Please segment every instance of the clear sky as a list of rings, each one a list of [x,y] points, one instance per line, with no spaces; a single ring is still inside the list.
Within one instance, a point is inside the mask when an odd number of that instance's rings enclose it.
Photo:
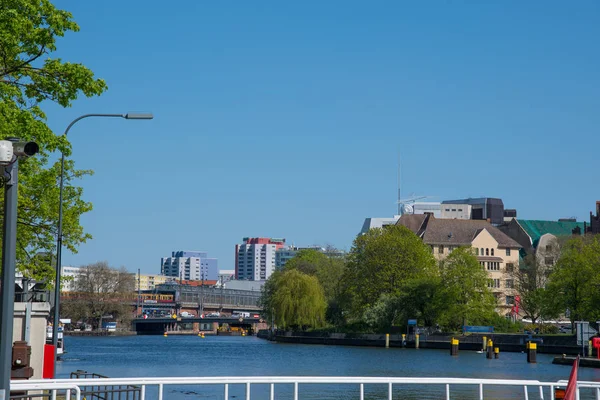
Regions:
[[[77,167],[95,169],[95,175],[82,181],[85,198],[94,203],[94,210],[81,221],[94,238],[75,255],[65,253],[64,264],[79,265],[100,260],[146,273],[159,273],[161,257],[175,250],[203,250],[218,258],[220,269],[234,268],[234,245],[246,236],[283,237],[297,245],[331,244],[348,250],[365,217],[383,217],[395,214],[397,151],[402,153],[402,192],[433,196],[432,201],[473,196],[502,197],[507,208],[517,208],[520,218],[545,219],[574,216],[586,220],[600,196],[598,181],[600,106],[600,2],[596,1],[388,1],[185,1],[175,2],[130,0],[76,1],[59,0],[56,5],[73,13],[82,30],[60,39],[58,57],[87,65],[110,86],[101,98],[78,100],[70,110],[47,106],[50,127],[59,135],[73,118],[88,112],[150,111],[156,115],[153,121],[90,119],[79,122],[70,132]]]

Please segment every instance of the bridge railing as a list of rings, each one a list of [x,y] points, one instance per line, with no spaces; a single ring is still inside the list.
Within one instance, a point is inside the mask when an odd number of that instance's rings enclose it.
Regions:
[[[206,395],[209,390],[214,397],[215,391],[222,393],[224,399],[229,399],[235,389],[237,398],[241,397],[250,400],[254,397],[274,399],[277,387],[277,398],[287,398],[298,400],[306,396],[310,398],[338,398],[341,393],[344,398],[357,396],[360,400],[365,400],[365,394],[370,398],[390,399],[394,397],[403,399],[418,398],[444,398],[483,399],[487,398],[555,399],[555,388],[565,388],[567,381],[543,382],[535,380],[477,379],[467,378],[365,377],[173,377],[169,378],[126,378],[70,379],[11,381],[12,391],[30,392],[43,390],[51,393],[53,399],[62,396],[70,400],[82,400],[83,387],[92,385],[115,386],[130,386],[139,388],[139,400],[152,399],[162,400],[166,398],[165,393],[177,393],[177,388],[187,394]],[[600,382],[578,381],[577,399],[581,399],[579,391],[588,398],[600,399]],[[262,392],[256,393],[258,387],[262,388]],[[198,387],[193,391],[190,386]]]

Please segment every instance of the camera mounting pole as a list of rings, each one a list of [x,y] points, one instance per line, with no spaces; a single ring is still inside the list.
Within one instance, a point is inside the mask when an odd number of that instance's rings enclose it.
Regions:
[[[8,140],[0,140],[0,179],[4,179],[4,211],[2,257],[2,289],[0,299],[0,400],[8,400],[10,396],[10,384],[12,364],[13,330],[15,287],[16,257],[17,227],[18,176],[19,157],[25,158],[36,154],[39,150],[39,146],[34,142],[21,142],[16,138],[8,138]]]
[[[13,330],[15,283],[16,257],[17,194],[18,186],[18,156],[13,163],[5,167],[1,167],[3,175],[1,178],[5,179],[4,190],[4,211],[2,261],[2,290],[0,302],[0,400],[9,399],[10,393],[11,364],[12,360]]]

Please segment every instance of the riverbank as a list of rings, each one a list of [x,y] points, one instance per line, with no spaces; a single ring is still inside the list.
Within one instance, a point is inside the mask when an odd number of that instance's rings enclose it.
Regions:
[[[418,348],[425,349],[450,349],[450,342],[452,338],[459,339],[459,350],[472,351],[482,351],[484,337],[493,341],[494,347],[498,347],[501,352],[524,352],[526,348],[526,343],[530,341],[537,343],[538,353],[577,355],[581,350],[581,346],[577,346],[576,337],[569,335],[543,335],[503,334],[494,333],[490,334],[453,335],[449,334],[420,335]],[[312,344],[346,346],[386,347],[386,334],[353,334],[339,333],[278,331],[273,335],[268,331],[260,331],[257,337],[283,343]],[[403,342],[401,334],[389,335],[389,347],[398,347],[417,348],[416,339],[412,334]]]
[[[91,336],[134,336],[138,334],[134,331],[116,331],[112,332],[102,331],[64,331],[64,336],[86,337]]]

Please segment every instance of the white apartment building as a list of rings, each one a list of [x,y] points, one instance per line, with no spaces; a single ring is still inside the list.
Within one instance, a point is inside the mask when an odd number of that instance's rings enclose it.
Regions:
[[[174,251],[171,257],[161,258],[161,274],[169,277],[173,277],[180,280],[218,280],[218,260],[215,258],[209,258],[206,252],[188,251]]]
[[[62,266],[61,269],[61,292],[69,292],[74,291],[74,287],[75,281],[80,271],[80,267]]]
[[[276,251],[284,246],[286,239],[258,238],[243,238],[243,244],[235,245],[235,256],[236,262],[235,277],[239,280],[249,280],[260,281],[268,279],[275,269],[276,263]]]

